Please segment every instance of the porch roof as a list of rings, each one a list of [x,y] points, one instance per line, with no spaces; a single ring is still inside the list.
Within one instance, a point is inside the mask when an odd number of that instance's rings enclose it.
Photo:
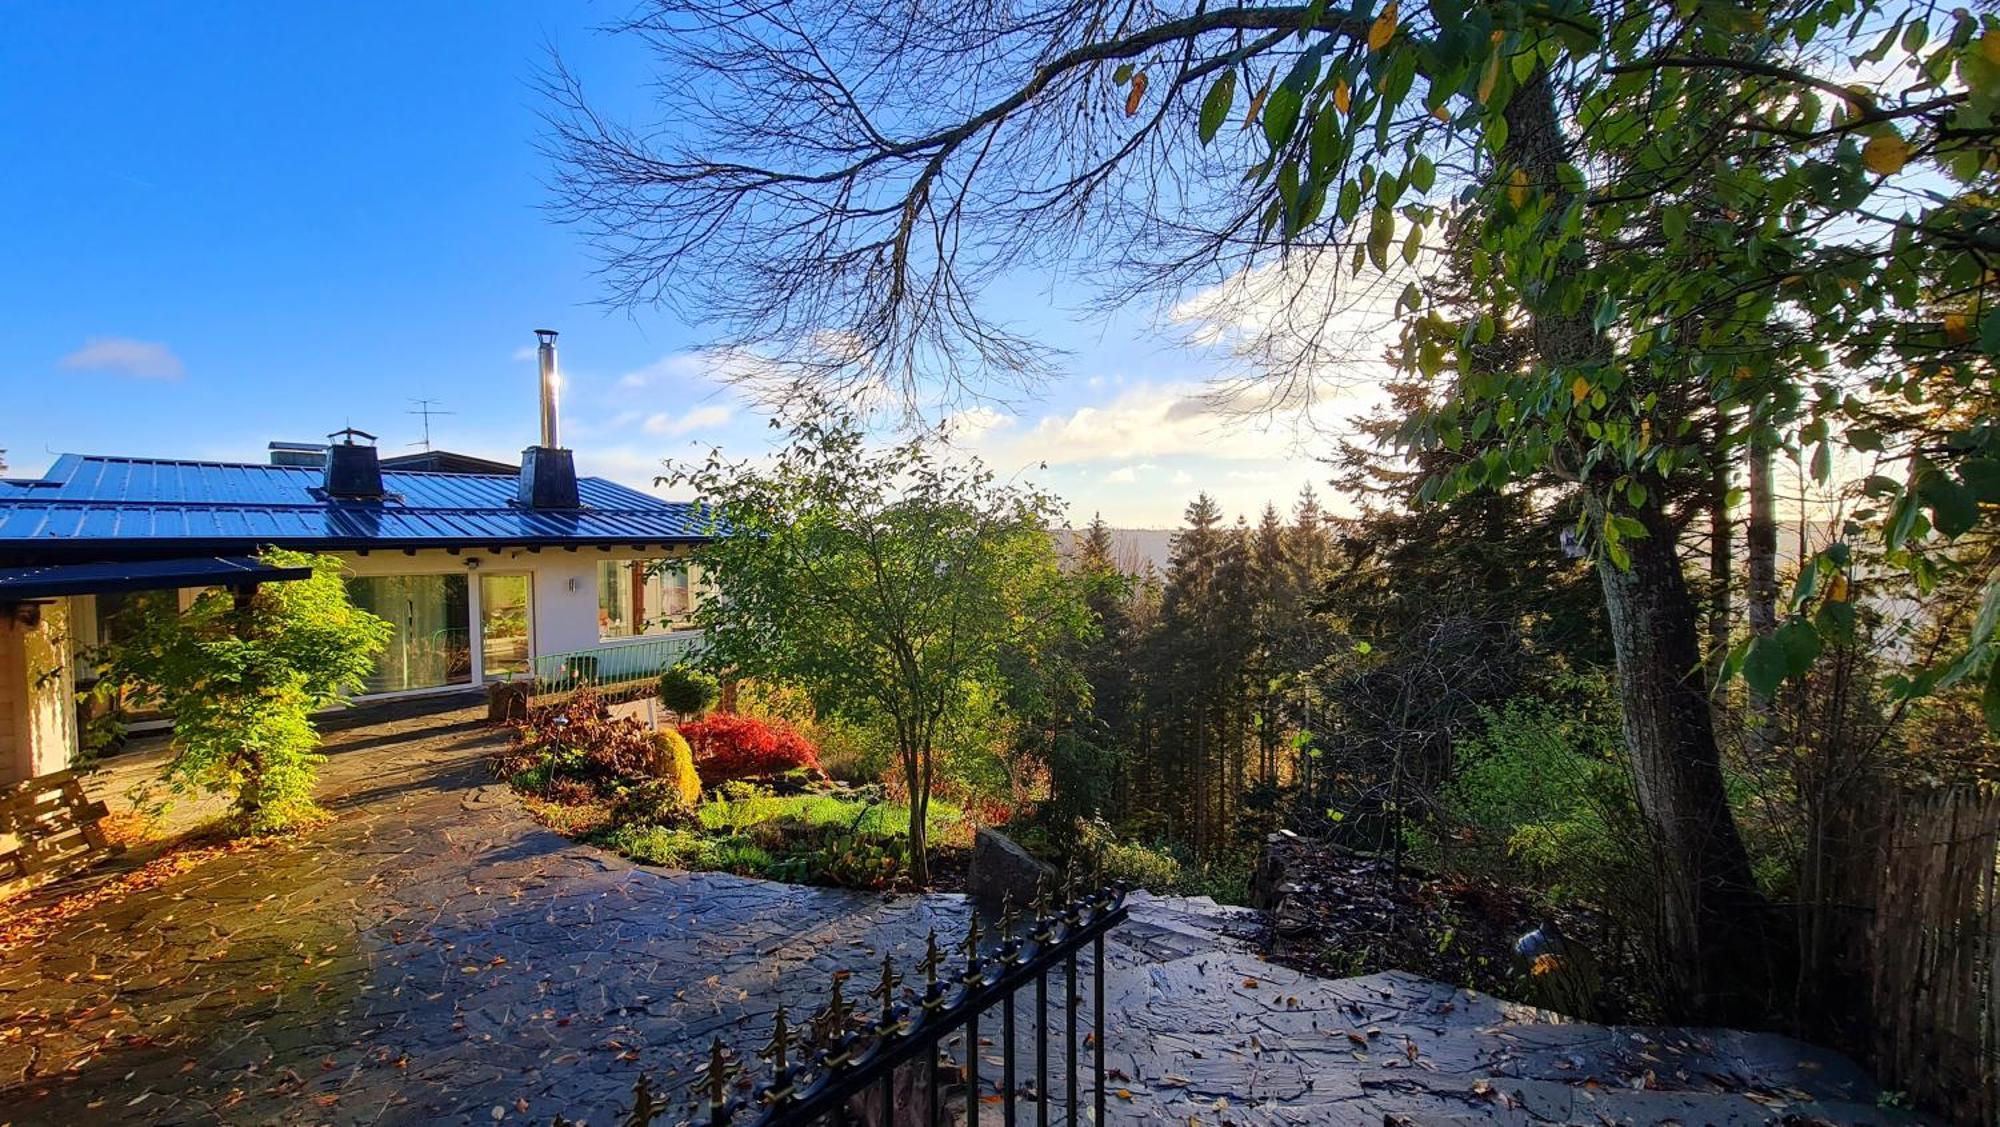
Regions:
[[[313,574],[308,567],[280,567],[249,557],[208,557],[137,561],[81,563],[0,569],[0,602],[21,602],[72,595],[171,589],[206,586],[241,586],[255,583],[303,579]]]

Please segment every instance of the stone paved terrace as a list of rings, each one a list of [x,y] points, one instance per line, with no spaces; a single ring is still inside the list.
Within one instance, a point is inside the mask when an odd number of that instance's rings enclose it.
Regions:
[[[570,842],[535,825],[481,762],[498,737],[467,710],[349,725],[331,735],[322,790],[339,820],[294,842],[216,856],[153,887],[96,902],[31,944],[0,954],[0,1123],[547,1123],[554,1114],[611,1123],[640,1068],[678,1084],[709,1037],[759,1038],[777,1002],[812,1007],[833,968],[859,969],[888,950],[913,963],[928,929],[960,935],[968,909],[958,896],[883,896],[648,869]],[[1241,939],[1242,916],[1204,903],[1138,898],[1110,953],[1112,1120],[1139,1123],[1629,1123],[1906,1122],[1874,1109],[1872,1088],[1845,1060],[1779,1037],[1581,1026],[1403,975],[1319,981],[1261,962]],[[101,873],[2,907],[0,917],[106,881]]]

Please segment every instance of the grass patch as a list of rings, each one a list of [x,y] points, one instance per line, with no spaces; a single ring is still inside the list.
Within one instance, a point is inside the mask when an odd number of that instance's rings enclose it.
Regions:
[[[780,819],[793,820],[812,827],[850,828],[860,834],[902,837],[907,830],[910,812],[906,805],[845,798],[832,795],[758,795],[734,798],[716,797],[705,801],[696,810],[701,828],[716,833],[740,834],[759,824]],[[931,842],[941,845],[968,844],[972,829],[960,807],[933,798],[925,822]]]
[[[877,889],[901,886],[908,864],[906,837],[908,806],[852,796],[821,794],[776,795],[741,783],[731,784],[697,807],[692,823],[668,825],[613,821],[588,835],[592,841],[644,863],[695,871],[718,871],[790,882]],[[969,843],[972,829],[959,806],[933,801],[928,820],[933,842],[947,850]]]
[[[736,835],[719,836],[699,830],[658,826],[624,825],[611,828],[601,839],[605,845],[629,857],[645,863],[697,871],[725,871],[743,875],[763,875],[777,861],[768,850]]]
[[[546,800],[532,794],[522,794],[522,803],[536,819],[554,831],[570,837],[587,837],[603,830],[612,823],[610,805],[600,802],[566,803]]]

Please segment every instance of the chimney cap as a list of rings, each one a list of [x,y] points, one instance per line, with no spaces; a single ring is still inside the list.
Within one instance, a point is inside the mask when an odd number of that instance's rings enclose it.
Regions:
[[[377,436],[350,426],[328,434],[329,440],[340,439],[342,445],[354,445],[354,439],[358,437],[366,439],[372,444],[377,441]]]
[[[559,334],[557,330],[542,328],[532,330],[536,335],[542,339],[542,343],[553,343],[555,339]]]

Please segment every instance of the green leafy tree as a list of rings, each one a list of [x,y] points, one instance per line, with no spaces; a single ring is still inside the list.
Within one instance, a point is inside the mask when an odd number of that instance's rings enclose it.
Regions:
[[[177,790],[229,791],[234,796],[234,815],[246,831],[271,831],[293,826],[317,814],[311,791],[321,757],[311,713],[360,688],[393,631],[391,624],[351,603],[337,557],[271,550],[262,558],[276,566],[312,568],[309,579],[262,584],[252,589],[205,589],[184,612],[167,600],[148,603],[126,622],[128,636],[102,654],[107,676],[137,704],[156,708],[172,722],[174,755],[166,774]]]
[[[1058,658],[1059,642],[1088,629],[1082,600],[1058,566],[1048,526],[1058,509],[1049,494],[1002,484],[978,464],[944,456],[922,439],[876,447],[849,414],[826,407],[802,414],[786,447],[767,463],[730,462],[717,453],[673,478],[692,487],[713,514],[715,538],[693,557],[722,593],[696,612],[707,639],[703,660],[717,673],[801,684],[823,714],[887,724],[910,801],[911,876],[928,882],[925,830],[928,804],[944,741],[980,686],[1009,691],[1009,668],[1021,677]]]

